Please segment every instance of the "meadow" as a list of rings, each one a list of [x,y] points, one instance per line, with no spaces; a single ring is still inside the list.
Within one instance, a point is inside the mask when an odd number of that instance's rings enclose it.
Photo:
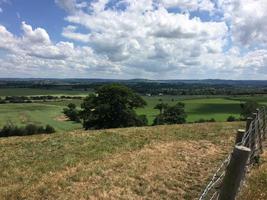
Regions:
[[[234,97],[226,96],[227,97],[220,96],[216,97],[212,96],[151,96],[153,97],[144,96],[145,101],[147,102],[147,106],[136,110],[138,114],[145,114],[149,120],[149,124],[152,124],[155,117],[159,112],[158,110],[154,109],[155,105],[162,102],[172,105],[176,104],[177,102],[181,102],[185,103],[185,108],[187,115],[187,122],[194,122],[201,119],[209,120],[209,119],[213,118],[217,121],[226,121],[229,116],[231,115],[237,118],[240,118],[240,103],[246,100],[255,100],[262,104],[267,104],[267,96],[253,96],[255,97],[241,96]],[[81,128],[81,125],[73,122],[67,121],[62,112],[63,108],[71,102],[79,106],[83,100],[63,100],[40,102],[21,104],[0,104],[0,127],[8,123],[12,123],[22,125],[29,123],[34,123],[40,125],[44,125],[49,124],[55,127],[57,131],[67,131]],[[77,95],[85,97],[90,92],[82,91],[60,90],[32,89],[22,88],[13,88],[11,89],[0,89],[0,96],[16,96],[53,95],[58,96],[65,95],[69,95],[73,96]]]
[[[144,108],[138,109],[136,113],[142,114],[146,114],[148,118],[150,125],[152,122],[156,115],[159,114],[159,111],[154,109],[155,105],[161,102],[167,103],[172,106],[178,102],[183,102],[185,105],[185,109],[188,116],[187,119],[188,122],[194,122],[200,119],[205,119],[207,120],[213,118],[217,121],[226,121],[230,115],[234,116],[239,119],[240,115],[240,103],[243,101],[239,99],[233,100],[226,97],[204,97],[204,98],[200,96],[196,97],[188,97],[166,96],[161,97],[144,97],[148,105]]]
[[[233,146],[233,141],[237,128],[243,127],[245,123],[236,122],[232,123],[210,123],[161,126],[102,130],[96,131],[76,131],[46,135],[41,135],[18,137],[0,138],[0,150],[1,154],[0,171],[0,199],[80,199],[167,199],[192,200],[197,198],[213,174],[215,169],[231,150]]]

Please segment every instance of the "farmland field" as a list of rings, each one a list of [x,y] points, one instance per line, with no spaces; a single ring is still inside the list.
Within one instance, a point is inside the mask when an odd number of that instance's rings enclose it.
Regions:
[[[249,100],[255,100],[261,104],[267,104],[267,96],[243,97],[245,96],[235,97],[215,97],[209,96],[211,97],[191,96],[184,97],[170,96],[165,96],[161,97],[144,97],[148,105],[144,108],[139,109],[136,111],[140,114],[146,114],[148,118],[150,124],[152,123],[154,118],[160,112],[154,109],[155,105],[161,102],[167,103],[173,105],[178,102],[182,102],[185,103],[185,109],[188,116],[187,119],[188,122],[192,122],[196,121],[200,119],[209,119],[213,118],[217,121],[225,121],[231,115],[237,118],[241,117],[240,116],[240,103]]]
[[[4,104],[0,105],[0,125],[2,126],[8,123],[12,123],[16,125],[25,125],[31,123],[40,125],[44,125],[48,124],[53,126],[58,131],[62,131],[73,130],[81,127],[81,125],[73,122],[67,121],[63,118],[62,109],[63,111],[64,106],[56,105],[45,104],[35,103],[31,103],[27,104]]]
[[[231,150],[236,129],[242,127],[244,123],[237,122],[233,123],[221,123],[174,125],[151,127],[116,129],[93,131],[77,131],[47,135],[20,137],[0,138],[0,150],[1,154],[0,171],[0,199],[77,199],[167,199],[192,200],[197,198],[209,180],[217,167]]]
[[[182,102],[185,103],[185,109],[188,116],[187,118],[187,122],[193,122],[201,119],[205,119],[207,120],[213,118],[217,121],[225,121],[229,115],[235,116],[236,118],[240,118],[240,102],[246,100],[253,99],[262,104],[267,104],[267,96],[243,97],[245,96],[235,97],[220,97],[198,96],[151,96],[153,97],[144,96],[145,101],[147,102],[147,106],[143,108],[137,109],[137,114],[146,114],[150,124],[152,124],[155,117],[160,111],[154,109],[155,105],[161,102],[167,103],[173,105],[178,102]],[[81,125],[67,121],[64,118],[62,111],[65,106],[71,102],[79,106],[82,101],[80,100],[63,100],[59,101],[51,101],[22,104],[0,104],[0,127],[9,122],[20,125],[31,123],[40,124],[44,125],[49,124],[55,127],[59,131],[66,131],[81,128]],[[85,96],[90,92],[79,91],[63,90],[28,89],[23,87],[19,89],[0,89],[0,96],[17,95],[53,95],[57,96],[64,95],[76,95]]]

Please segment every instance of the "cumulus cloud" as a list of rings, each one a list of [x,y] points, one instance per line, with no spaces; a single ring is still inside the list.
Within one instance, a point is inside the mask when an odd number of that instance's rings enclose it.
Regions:
[[[200,10],[212,12],[215,8],[213,1],[209,0],[161,0],[158,2],[160,2],[167,8],[179,8],[186,11],[193,11]]]
[[[267,10],[263,0],[220,0],[216,1],[206,0],[99,0],[92,1],[73,0],[55,0],[56,4],[66,11],[65,21],[69,24],[62,28],[62,34],[64,41],[53,42],[45,29],[39,27],[35,28],[23,21],[21,27],[23,34],[19,37],[12,34],[4,26],[0,26],[0,48],[6,52],[4,58],[0,56],[3,72],[8,75],[8,69],[18,70],[27,69],[29,74],[36,75],[36,70],[42,69],[48,77],[52,75],[64,77],[68,76],[89,77],[130,78],[226,78],[249,78],[249,70],[253,70],[255,78],[267,78],[266,68],[267,64],[266,35],[266,17]],[[199,16],[204,11],[210,14],[208,18],[204,20]],[[211,18],[215,12],[220,13],[218,18]],[[169,11],[176,8],[177,12]]]
[[[265,0],[228,0],[226,1],[220,1],[220,5],[224,11],[225,19],[230,21],[233,41],[239,43],[240,45],[244,45],[248,47],[255,46],[262,46],[262,45],[266,46],[267,42],[267,25],[266,21],[267,15],[267,4]]]

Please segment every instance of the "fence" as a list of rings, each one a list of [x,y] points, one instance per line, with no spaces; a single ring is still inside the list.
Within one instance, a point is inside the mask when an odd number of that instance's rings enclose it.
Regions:
[[[235,146],[233,152],[225,159],[217,170],[201,195],[199,200],[234,200],[243,184],[245,177],[247,173],[254,164],[259,162],[260,154],[263,153],[263,142],[266,138],[267,132],[266,134],[267,115],[265,107],[261,107],[263,108],[257,109],[257,112],[252,114],[252,117],[247,118],[246,130],[239,129],[236,136]]]

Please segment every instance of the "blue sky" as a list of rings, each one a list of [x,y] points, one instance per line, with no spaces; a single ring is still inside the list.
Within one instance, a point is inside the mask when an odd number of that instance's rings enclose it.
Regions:
[[[14,77],[93,78],[120,78],[124,79],[133,78],[168,79],[202,79],[209,78],[232,79],[267,79],[267,51],[266,47],[267,37],[267,6],[264,0],[152,0],[95,0],[91,1],[75,0],[0,0],[0,77]]]

